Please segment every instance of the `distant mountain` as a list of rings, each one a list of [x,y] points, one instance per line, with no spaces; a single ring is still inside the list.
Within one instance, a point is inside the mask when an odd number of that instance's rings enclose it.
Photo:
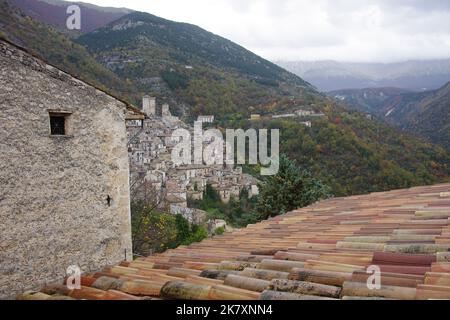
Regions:
[[[345,103],[354,109],[364,112],[370,113],[376,115],[378,114],[385,104],[390,98],[395,97],[401,94],[412,92],[404,89],[394,88],[366,88],[364,89],[346,89],[334,91],[329,92],[328,94],[333,97]]]
[[[0,0],[0,36],[26,47],[55,65],[83,79],[94,83],[124,99],[139,104],[144,93],[158,96],[158,108],[161,101],[170,103],[171,110],[190,121],[200,114],[215,114],[219,128],[249,128],[280,129],[280,151],[286,153],[330,186],[336,196],[355,194],[436,183],[450,180],[450,151],[401,131],[385,123],[367,119],[363,113],[351,110],[343,104],[318,92],[303,79],[275,65],[230,41],[192,25],[174,22],[143,13],[134,13],[124,16],[102,28],[83,35],[77,40],[80,44],[49,26],[37,21],[10,7]],[[301,109],[325,114],[319,117],[287,118],[274,120],[247,121],[251,112],[266,115],[290,113]],[[308,120],[312,122],[312,127],[306,127],[301,122]]]
[[[277,64],[305,79],[315,86],[320,90],[325,92],[346,89],[353,89],[394,87],[417,91],[421,91],[437,89],[450,80],[450,59],[446,60],[420,61],[410,61],[398,63],[344,63],[333,61],[323,61],[311,62],[299,61],[293,62],[279,61]]]
[[[409,92],[403,89],[387,88],[376,88],[345,90],[335,91],[328,93],[333,97],[346,103],[351,107],[357,110],[365,112],[369,112],[390,123],[416,134],[422,135],[431,141],[442,145],[450,150],[450,82],[437,90],[421,92]]]
[[[19,8],[28,15],[39,21],[49,24],[66,33],[70,33],[66,27],[66,21],[69,15],[65,12],[70,5],[78,5],[81,10],[81,33],[88,32],[104,26],[113,21],[118,19],[123,16],[132,12],[132,10],[121,8],[113,8],[101,7],[86,3],[80,2],[72,2],[57,0],[8,0],[10,4]]]

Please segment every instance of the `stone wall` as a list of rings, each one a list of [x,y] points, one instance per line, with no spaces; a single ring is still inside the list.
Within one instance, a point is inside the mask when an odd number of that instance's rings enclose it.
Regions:
[[[50,66],[5,42],[0,41],[0,267],[0,298],[12,297],[19,292],[40,287],[44,284],[62,280],[68,267],[76,264],[84,271],[94,271],[132,257],[129,193],[129,170],[125,121],[126,105],[112,97]],[[68,136],[50,136],[49,109],[71,113],[67,118]],[[108,205],[107,196],[112,200]]]
[[[207,214],[208,213],[202,210],[193,208],[189,208],[174,204],[170,204],[170,213],[174,215],[182,215],[189,223],[199,225],[205,225],[208,219]]]

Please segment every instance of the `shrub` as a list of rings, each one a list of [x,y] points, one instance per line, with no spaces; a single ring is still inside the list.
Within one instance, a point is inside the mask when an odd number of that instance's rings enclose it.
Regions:
[[[195,242],[199,242],[208,237],[208,232],[206,228],[202,226],[196,225],[192,225],[191,234],[185,241],[183,244],[188,245]]]
[[[170,88],[170,89],[174,90],[179,89],[183,89],[187,88],[188,84],[188,79],[183,75],[177,73],[175,72],[170,71],[166,72],[163,72],[161,75],[162,79],[167,83]]]
[[[133,250],[136,255],[148,256],[152,252],[163,252],[168,249],[176,248],[180,245],[188,245],[194,242],[198,242],[208,237],[208,233],[205,227],[196,225],[190,225],[187,219],[180,215],[174,215],[163,213],[155,212],[150,205],[146,205],[142,200],[132,202],[131,206],[132,212],[132,228]]]
[[[307,206],[317,201],[331,196],[329,187],[324,185],[322,182],[314,178],[309,171],[298,166],[295,162],[291,160],[285,155],[281,155],[279,171],[276,175],[264,177],[263,182],[259,187],[260,191],[259,200],[257,206],[257,211],[261,219],[266,219],[281,214],[283,214],[295,209]]]
[[[225,233],[225,229],[224,227],[221,227],[217,228],[214,232],[215,235],[221,235]]]

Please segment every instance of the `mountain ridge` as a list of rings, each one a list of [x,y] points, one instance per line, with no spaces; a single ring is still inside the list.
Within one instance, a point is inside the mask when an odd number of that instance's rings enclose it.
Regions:
[[[120,45],[121,41],[131,41],[132,39],[123,40],[121,37],[120,31],[125,31],[129,34],[131,28],[136,28],[139,36],[146,36],[161,44],[168,45],[179,45],[177,49],[182,50],[189,54],[195,54],[208,61],[212,59],[218,59],[218,53],[225,54],[230,54],[221,62],[230,67],[238,68],[241,66],[239,58],[242,58],[244,62],[251,63],[251,67],[246,70],[251,75],[263,77],[269,73],[277,75],[280,73],[288,73],[286,70],[271,62],[253,53],[247,49],[231,41],[213,33],[205,30],[198,26],[192,24],[172,21],[144,12],[133,12],[120,18],[97,30],[87,35],[83,35],[76,41],[87,46],[94,52],[105,42],[95,43],[94,49],[92,50],[94,44],[88,41],[100,41],[105,40],[100,34],[107,32],[112,28],[118,36],[116,39],[106,39],[114,42],[110,45]],[[154,28],[145,29],[145,25],[169,30],[161,35],[164,39],[159,39],[153,36],[149,31],[154,31]],[[299,84],[308,86],[309,84],[299,77],[290,73],[291,78],[296,80]],[[199,53],[192,50],[192,42],[201,46],[201,52]],[[221,48],[212,47],[213,42],[221,42]],[[269,71],[257,70],[257,64],[262,64],[264,68]],[[202,45],[201,41],[210,41],[210,46]],[[121,23],[126,22],[133,24],[133,20],[135,25],[120,25]],[[172,34],[176,32],[182,33],[176,37]],[[239,53],[239,57],[232,56],[240,51],[244,53]],[[124,30],[120,30],[120,27],[126,28]]]
[[[265,103],[296,95],[301,91],[316,95],[311,85],[299,77],[256,55],[241,46],[192,24],[174,22],[147,13],[133,12],[97,30],[79,37],[76,42],[86,47],[93,56],[105,66],[119,75],[130,79],[139,90],[156,96],[164,100],[171,95],[177,98],[172,100],[174,105],[185,105],[181,110],[176,110],[178,114],[187,114],[189,109],[194,117],[200,114],[208,114],[223,108],[222,117],[228,111],[234,111],[248,107],[263,111]],[[204,92],[201,87],[207,87],[214,91],[213,95]],[[247,115],[254,111],[249,109]]]
[[[348,89],[360,89],[378,87],[394,87],[416,91],[420,91],[437,89],[450,80],[450,59],[445,59],[441,60],[411,60],[402,62],[390,63],[351,63],[332,61],[316,61],[312,62],[304,61],[278,61],[277,64],[302,77],[314,85],[320,90],[325,92]]]

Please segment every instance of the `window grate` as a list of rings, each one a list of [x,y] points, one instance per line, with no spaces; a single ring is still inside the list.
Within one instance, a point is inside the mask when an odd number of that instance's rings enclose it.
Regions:
[[[50,119],[51,135],[64,135],[66,134],[65,125],[65,116],[59,115],[50,115]]]

